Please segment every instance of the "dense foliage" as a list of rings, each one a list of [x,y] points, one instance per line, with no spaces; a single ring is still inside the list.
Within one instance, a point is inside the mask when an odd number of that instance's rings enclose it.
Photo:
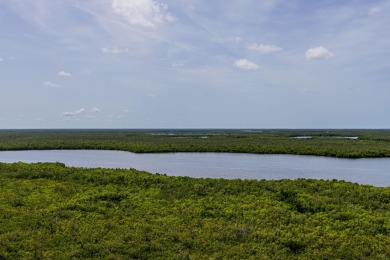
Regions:
[[[135,152],[231,152],[247,153],[286,154],[314,155],[352,158],[365,157],[390,157],[390,130],[255,130],[144,130],[0,130],[0,150],[56,149],[102,149],[121,150]],[[309,136],[312,138],[293,138],[301,136]],[[347,137],[358,137],[357,141]]]
[[[8,164],[0,163],[0,259],[57,259],[84,258],[135,259],[157,258],[164,259],[200,259],[205,258],[252,259],[390,259],[390,189],[355,184],[341,181],[303,180],[258,181],[254,180],[197,179],[186,177],[170,177],[163,175],[155,175],[135,170],[69,168],[60,163],[44,163],[30,164],[20,163]]]

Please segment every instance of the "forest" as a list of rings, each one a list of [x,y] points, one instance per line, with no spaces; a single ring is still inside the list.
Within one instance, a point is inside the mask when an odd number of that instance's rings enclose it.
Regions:
[[[138,130],[96,130],[86,129],[84,130],[0,130],[0,150],[77,149],[95,149],[118,150],[140,153],[161,152],[225,152],[271,154],[289,154],[325,156],[347,158],[378,157],[390,157],[390,130],[333,130],[329,129],[321,130],[287,130],[279,129],[253,130],[197,129],[193,130],[189,129],[179,130],[172,129]]]
[[[198,179],[186,177],[172,177],[129,169],[92,169],[67,167],[61,163],[44,163],[28,164],[19,162],[10,164],[0,163],[0,259],[89,259],[93,258],[118,259],[390,259],[390,187],[382,188],[333,180],[318,180],[306,179],[269,181],[257,180]]]

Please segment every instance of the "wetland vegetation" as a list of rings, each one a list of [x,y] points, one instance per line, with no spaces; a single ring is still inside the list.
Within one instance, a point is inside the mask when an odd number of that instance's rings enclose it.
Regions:
[[[212,130],[0,130],[0,150],[63,149],[98,149],[127,151],[140,153],[161,152],[225,152],[271,154],[290,154],[326,156],[348,158],[377,157],[390,157],[390,130],[254,130],[219,130]],[[291,138],[304,136],[312,138]]]
[[[215,258],[238,259],[390,259],[390,187],[375,187],[342,181],[302,179],[292,180],[236,180],[175,177],[134,170],[66,167],[63,163],[44,163],[28,164],[19,162],[10,164],[0,162],[0,259],[79,259],[94,258],[117,259],[200,259]],[[0,150],[67,149],[103,149],[139,152],[226,152],[304,154],[351,158],[368,157],[390,157],[390,131],[385,130],[165,130],[0,130]],[[308,135],[312,138],[291,138]],[[359,137],[353,139],[339,137]]]
[[[32,164],[18,163],[8,164],[0,163],[0,259],[76,259],[95,258],[118,259],[201,259],[214,258],[247,259],[390,259],[390,188],[381,188],[338,181],[311,180],[307,179],[270,181],[253,180],[198,179],[186,177],[170,177],[163,175],[155,175],[135,170],[69,168],[60,163],[42,163]]]

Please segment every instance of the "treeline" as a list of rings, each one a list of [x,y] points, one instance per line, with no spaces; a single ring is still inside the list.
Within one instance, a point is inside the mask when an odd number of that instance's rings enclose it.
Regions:
[[[73,258],[138,259],[206,259],[213,258],[236,259],[390,259],[390,188],[380,188],[341,181],[307,180],[285,180],[273,181],[209,179],[197,179],[186,177],[171,177],[134,170],[69,168],[60,163],[44,163],[30,164],[20,163],[8,164],[0,163],[0,259],[69,259]]]
[[[0,150],[63,149],[96,149],[119,150],[141,153],[160,152],[226,152],[272,154],[287,154],[310,155],[350,158],[373,157],[390,157],[390,130],[253,130],[249,131],[237,130],[0,130]],[[348,138],[357,136],[357,140]],[[305,136],[311,138],[295,138]]]

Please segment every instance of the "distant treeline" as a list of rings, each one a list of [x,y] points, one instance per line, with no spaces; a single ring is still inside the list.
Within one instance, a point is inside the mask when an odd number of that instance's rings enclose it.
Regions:
[[[312,155],[351,158],[372,157],[390,157],[390,130],[279,130],[273,130],[0,130],[0,150],[62,149],[97,149],[120,150],[141,153],[168,152],[229,152],[244,153]]]
[[[306,180],[301,179],[272,181],[209,179],[197,179],[186,177],[170,177],[163,175],[155,175],[135,170],[122,170],[69,168],[60,163],[42,163],[32,164],[18,163],[8,164],[0,163],[0,259],[84,259],[88,258],[105,259],[390,259],[390,189],[355,184],[342,181]],[[22,138],[43,139],[39,134],[22,134]],[[124,137],[126,133],[108,134],[109,139]],[[66,132],[52,136],[62,136],[65,141]],[[92,136],[90,131],[85,136]],[[78,133],[79,139],[84,134]]]

